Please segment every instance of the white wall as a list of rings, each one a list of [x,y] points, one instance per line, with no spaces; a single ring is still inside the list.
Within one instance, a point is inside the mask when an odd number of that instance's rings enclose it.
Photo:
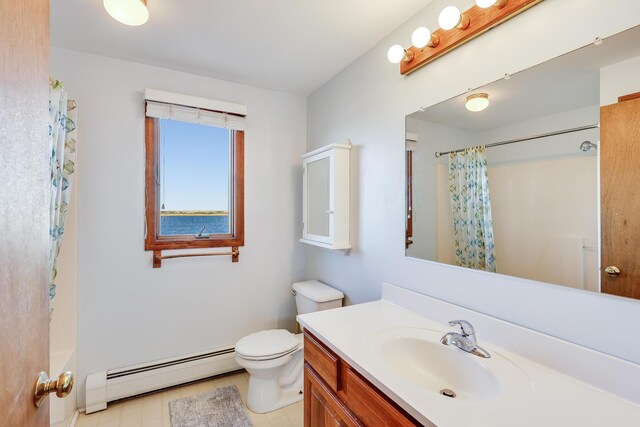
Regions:
[[[64,82],[66,88],[78,102],[78,119],[82,137],[79,141],[79,173],[76,178],[78,201],[78,404],[84,406],[84,380],[88,373],[234,344],[243,335],[266,328],[294,326],[294,301],[289,293],[291,282],[304,278],[303,251],[297,242],[300,232],[301,178],[300,157],[305,151],[306,105],[302,97],[206,78],[165,69],[56,48],[51,51],[51,74]],[[152,253],[144,251],[144,127],[143,91],[146,87],[245,104],[248,108],[245,148],[245,246],[240,249],[240,262],[232,263],[229,257],[212,257],[166,260],[161,269],[152,269]]]
[[[602,69],[600,74],[601,80],[601,97],[600,102],[602,106],[613,104],[618,102],[618,97],[638,92],[640,92],[640,61],[640,57],[634,58],[611,65]]]
[[[439,260],[440,246],[436,244],[436,236],[439,236],[442,229],[437,226],[436,209],[436,193],[439,189],[437,185],[436,164],[438,159],[434,156],[436,151],[443,151],[472,145],[472,134],[464,130],[412,118],[406,118],[406,130],[418,135],[419,140],[413,155],[413,244],[407,249],[407,256],[423,259]]]
[[[409,44],[412,31],[421,24],[436,28],[439,11],[450,3],[466,9],[472,1],[452,0],[434,0],[430,5],[313,94],[308,101],[308,149],[350,138],[359,152],[352,170],[352,211],[351,225],[354,248],[349,256],[307,247],[308,275],[324,281],[344,291],[350,302],[361,302],[380,298],[382,281],[386,281],[635,362],[640,364],[640,347],[632,340],[619,338],[629,330],[619,325],[635,324],[640,316],[640,303],[636,301],[487,273],[467,270],[404,257],[404,117],[408,114],[499,78],[508,72],[513,73],[590,43],[598,36],[606,37],[640,23],[640,2],[633,0],[592,1],[576,0],[547,0],[411,75],[404,77],[385,59],[388,46],[396,43]]]
[[[591,267],[597,264],[597,250],[584,250],[583,246],[598,247],[597,151],[581,152],[578,147],[586,139],[597,144],[599,140],[599,129],[586,131],[490,148],[488,160],[494,231],[499,273],[596,291],[599,290],[599,272]],[[599,104],[495,128],[480,133],[479,137],[485,144],[518,137],[539,134],[556,130],[583,126],[599,122]]]

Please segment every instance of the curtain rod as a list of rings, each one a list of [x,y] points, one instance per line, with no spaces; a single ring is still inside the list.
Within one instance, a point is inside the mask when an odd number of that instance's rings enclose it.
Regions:
[[[521,142],[548,137],[565,134],[587,130],[599,128],[599,123],[595,123],[597,124],[588,125],[580,127],[551,132],[528,137],[509,140],[493,143],[485,145],[487,148]],[[435,152],[435,157],[440,157],[447,154],[461,152],[466,149],[458,149],[445,152]]]

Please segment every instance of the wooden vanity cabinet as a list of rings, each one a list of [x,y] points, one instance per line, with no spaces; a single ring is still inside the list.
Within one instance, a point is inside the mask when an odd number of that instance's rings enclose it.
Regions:
[[[419,426],[420,424],[349,365],[312,334],[305,330],[304,337],[304,356],[305,360],[304,381],[304,427],[345,426],[369,426],[374,427]]]

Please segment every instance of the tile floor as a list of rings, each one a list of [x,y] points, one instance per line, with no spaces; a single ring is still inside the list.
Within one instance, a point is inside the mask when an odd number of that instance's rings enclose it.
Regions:
[[[170,427],[168,402],[178,398],[190,396],[233,384],[237,386],[243,401],[246,405],[246,399],[249,375],[245,372],[235,374],[180,387],[146,396],[108,405],[106,410],[87,415],[81,412],[76,427]],[[267,414],[258,414],[246,409],[248,415],[255,427],[303,427],[303,405],[302,401]]]

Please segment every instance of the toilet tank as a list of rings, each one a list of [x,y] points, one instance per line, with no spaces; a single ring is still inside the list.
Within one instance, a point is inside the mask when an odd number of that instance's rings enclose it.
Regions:
[[[337,308],[342,306],[342,300],[344,296],[342,292],[323,283],[316,280],[294,283],[292,287],[296,300],[297,312],[301,314]]]

